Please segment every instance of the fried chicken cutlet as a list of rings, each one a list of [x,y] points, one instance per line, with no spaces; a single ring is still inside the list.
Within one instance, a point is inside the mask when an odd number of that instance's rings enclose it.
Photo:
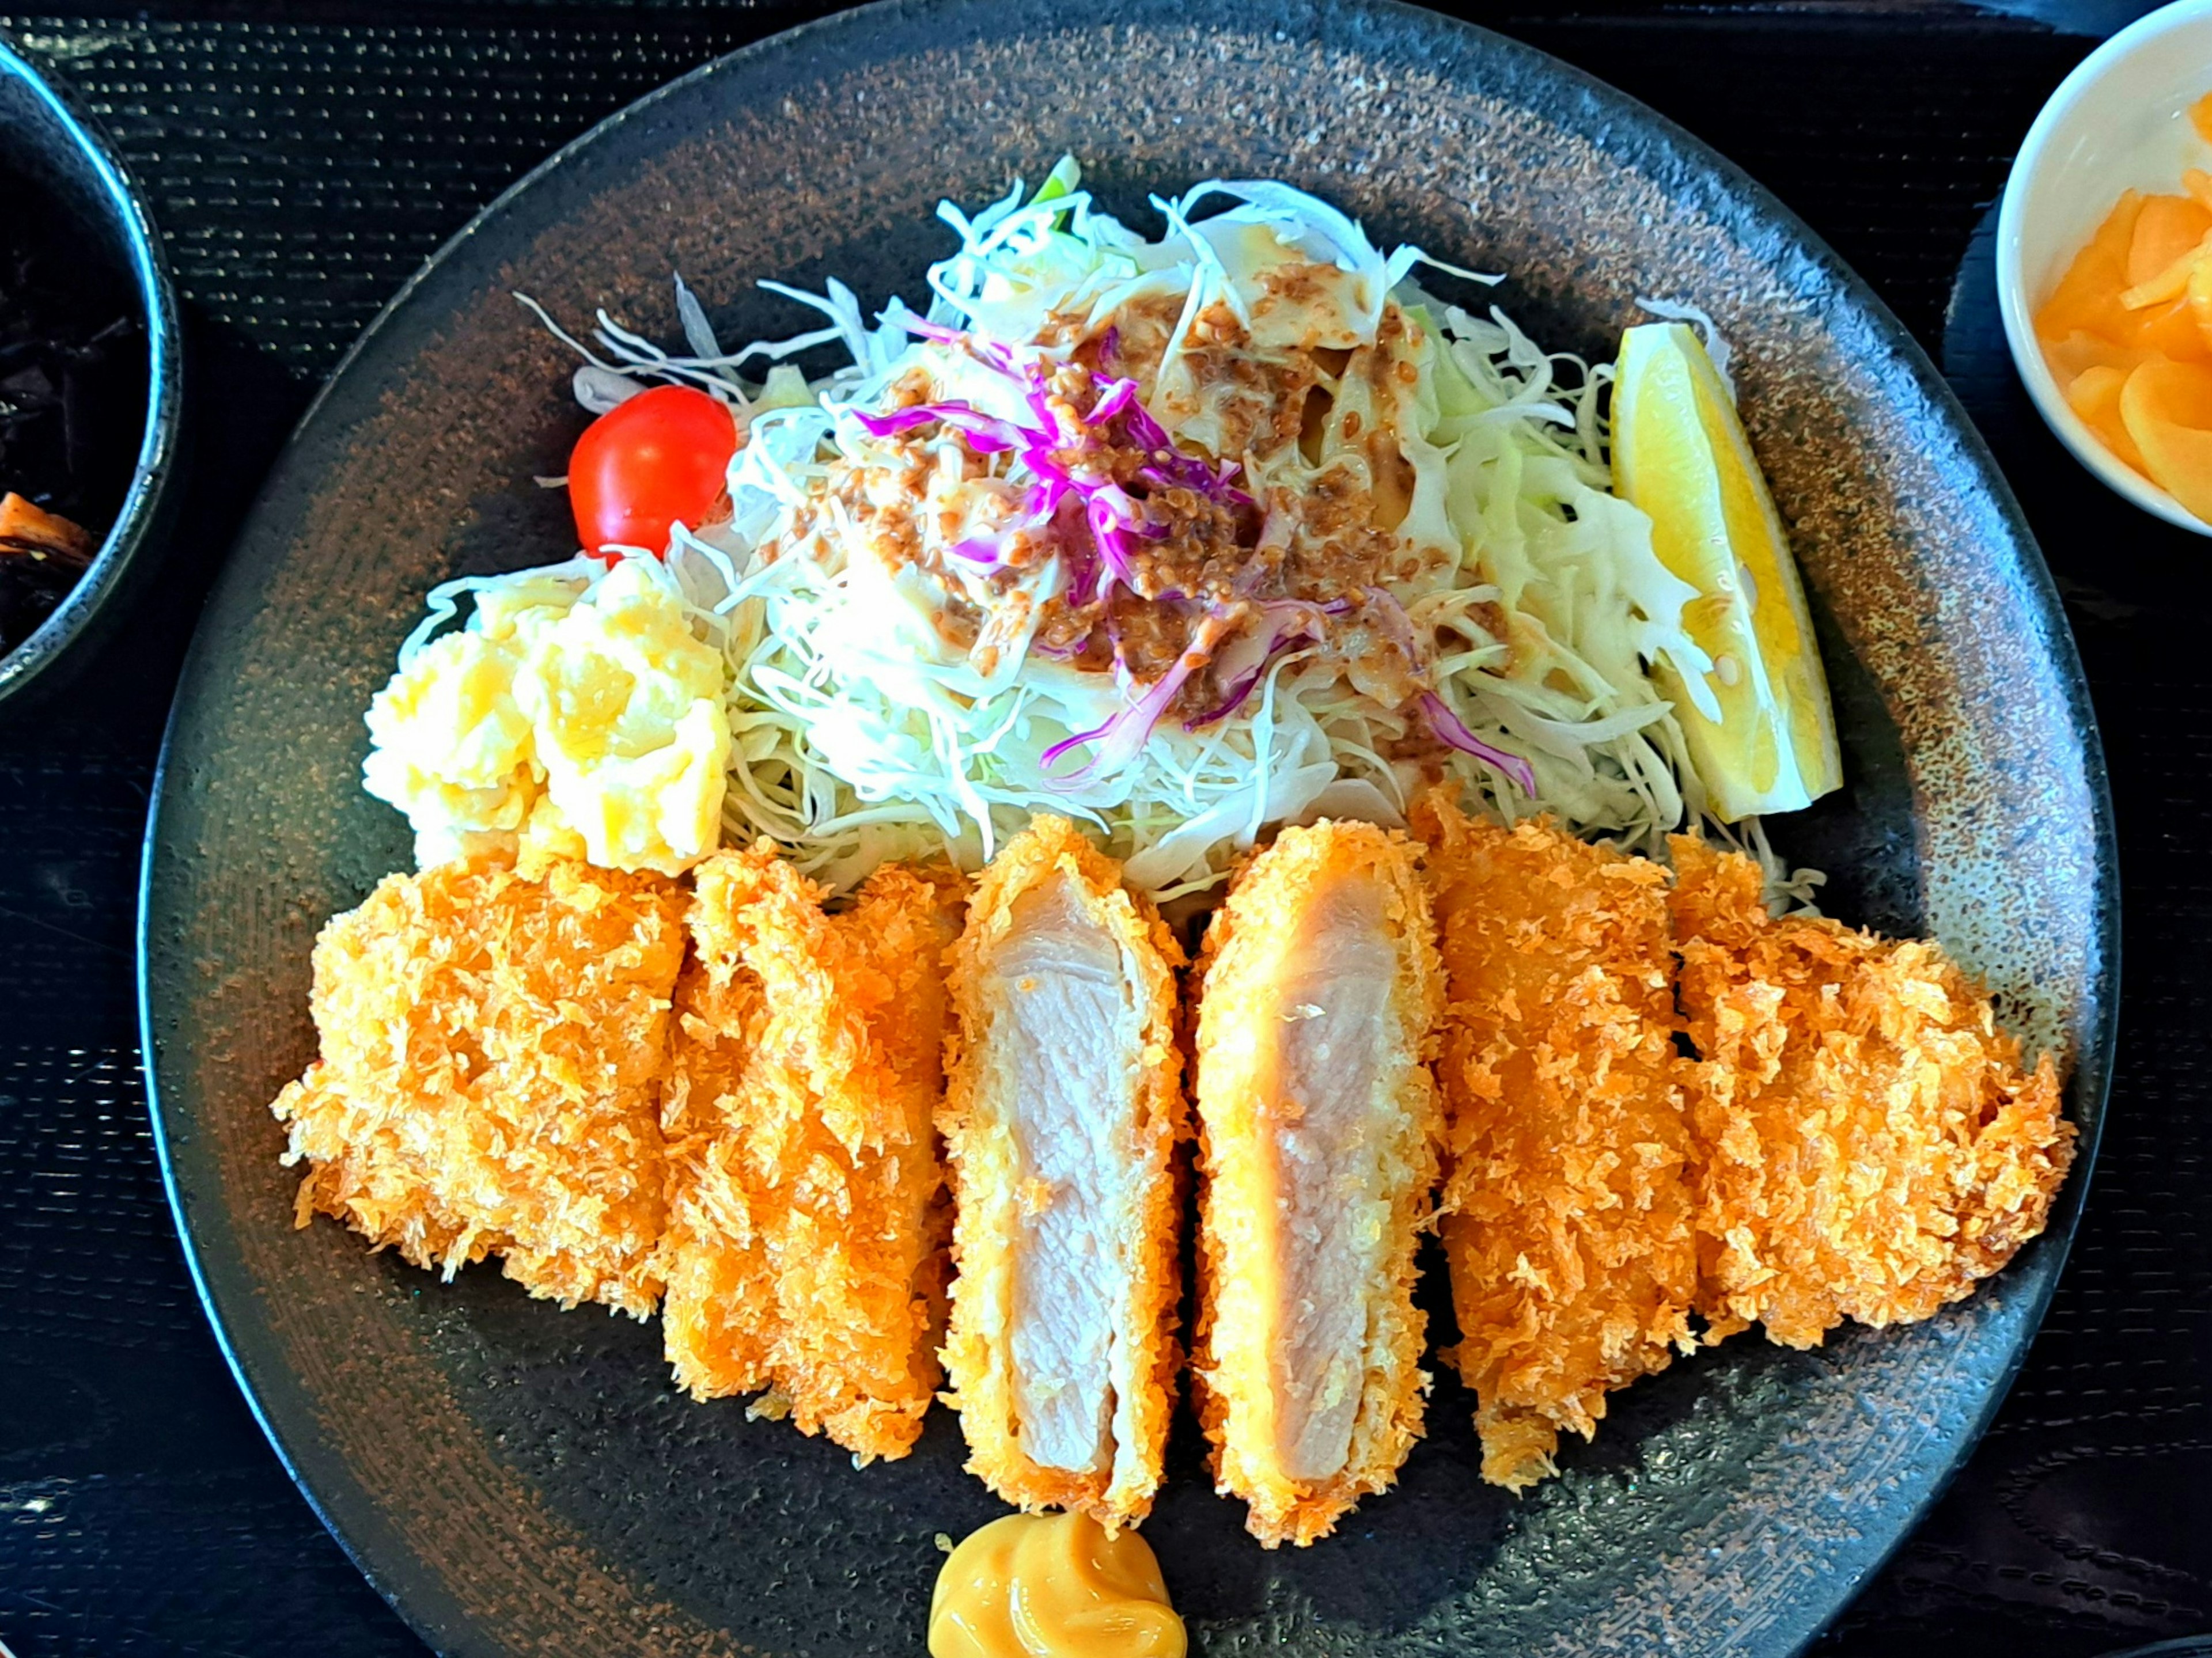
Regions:
[[[1083,1511],[1113,1529],[1143,1519],[1160,1481],[1176,1368],[1177,1197],[1173,1152],[1184,1128],[1176,1029],[1177,945],[1151,906],[1123,888],[1119,867],[1063,818],[1042,815],[1001,850],[978,881],[951,963],[957,1020],[942,1126],[957,1206],[951,1327],[944,1358],[975,1474],[1002,1497],[1025,1509],[1056,1505]]]
[[[1433,927],[1409,840],[1370,824],[1325,822],[1287,829],[1240,871],[1206,934],[1196,1015],[1195,1093],[1200,1138],[1200,1325],[1194,1368],[1201,1422],[1213,1446],[1217,1488],[1249,1503],[1248,1529],[1266,1546],[1307,1545],[1327,1534],[1364,1496],[1388,1490],[1421,1430],[1428,1376],[1419,1369],[1426,1321],[1413,1303],[1417,1238],[1431,1218],[1442,1119],[1428,1060],[1443,994]]]
[[[1656,864],[1575,839],[1545,819],[1506,829],[1467,817],[1440,792],[1418,805],[1414,819],[1434,896],[1449,1001],[1439,1075],[1447,1106],[1449,1165],[1442,1224],[1461,1339],[1450,1357],[1475,1395],[1485,1479],[1517,1491],[1556,1472],[1553,1457],[1562,1430],[1592,1436],[1610,1391],[1667,1366],[1675,1351],[1696,1346],[1688,1320],[1698,1291],[1687,1119],[1679,1083],[1665,870]]]
[[[678,1382],[701,1400],[770,1389],[756,1413],[787,1414],[804,1432],[823,1432],[861,1461],[905,1455],[918,1436],[939,1376],[934,1345],[941,1321],[945,1218],[933,1116],[941,1096],[945,1003],[943,957],[957,930],[957,885],[893,865],[878,870],[844,914],[825,914],[820,888],[763,842],[752,851],[721,851],[698,866],[689,921],[696,955],[677,987],[678,1021],[662,1120],[667,1142],[669,1224],[658,1260],[667,1284],[663,1318],[666,1352]]]
[[[1810,1347],[1846,1317],[1876,1327],[1923,1319],[1967,1294],[2044,1229],[2052,1197],[2071,1163],[2075,1128],[2060,1117],[2057,1073],[2049,1055],[2023,1071],[2018,1042],[1998,1029],[1989,999],[1930,942],[1883,940],[1820,917],[1768,917],[1757,864],[1680,835],[1671,841],[1678,880],[1671,902],[1682,960],[1679,996],[1698,1058],[1687,1090],[1700,1150],[1697,1212],[1704,1255],[1701,1307],[1719,1335],[1756,1320],[1781,1345]]]
[[[667,1058],[670,997],[684,953],[683,890],[672,880],[558,860],[526,879],[505,858],[486,857],[386,878],[360,907],[330,921],[314,948],[313,1006],[321,1057],[271,1105],[289,1132],[287,1163],[308,1163],[298,1198],[298,1224],[327,1212],[417,1266],[445,1272],[492,1254],[531,1293],[570,1304],[592,1300],[644,1318],[661,1293],[653,1253],[665,1216],[659,1092]]]

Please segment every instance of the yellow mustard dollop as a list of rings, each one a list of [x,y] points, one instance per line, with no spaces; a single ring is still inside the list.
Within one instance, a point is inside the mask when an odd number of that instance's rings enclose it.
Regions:
[[[1095,1521],[1076,1514],[1012,1515],[985,1525],[957,1546],[941,1568],[933,1593],[928,1630],[931,1658],[1184,1658],[1188,1642],[1182,1621],[1171,1607],[1153,1550],[1132,1530],[1110,1536]]]
[[[613,568],[586,593],[581,579],[568,570],[482,592],[468,626],[431,641],[376,696],[367,716],[373,747],[363,773],[367,790],[405,811],[416,833],[420,866],[494,848],[583,859],[605,868],[678,874],[716,847],[732,736],[721,701],[726,671],[720,651],[695,636],[681,600],[637,560]]]

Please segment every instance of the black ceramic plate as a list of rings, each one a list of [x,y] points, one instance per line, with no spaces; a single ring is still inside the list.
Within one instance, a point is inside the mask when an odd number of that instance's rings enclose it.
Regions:
[[[173,1202],[212,1316],[276,1447],[334,1532],[432,1643],[448,1654],[892,1654],[918,1650],[939,1533],[963,1533],[997,1507],[960,1469],[957,1425],[940,1412],[910,1460],[858,1472],[829,1443],[673,1393],[651,1326],[533,1303],[486,1268],[444,1285],[324,1223],[292,1230],[293,1185],[264,1104],[313,1053],[305,1001],[314,930],[408,857],[402,821],[358,792],[363,709],[435,580],[565,552],[562,498],[538,489],[582,424],[566,392],[569,360],[508,295],[521,288],[571,319],[599,306],[673,337],[667,273],[679,269],[731,330],[759,334],[802,320],[751,282],[842,275],[878,303],[945,246],[935,202],[985,200],[1070,149],[1118,209],[1209,175],[1285,177],[1452,261],[1511,274],[1502,299],[1543,340],[1602,355],[1643,295],[1704,304],[1736,343],[1744,410],[1820,606],[1851,782],[1845,797],[1777,826],[1786,852],[1833,872],[1828,906],[1854,921],[1939,936],[1998,989],[2008,1018],[2071,1064],[2070,1109],[2092,1145],[2110,1060],[2117,892],[2101,768],[2075,658],[2042,563],[1985,453],[1922,355],[1855,277],[1744,176],[1646,111],[1535,52],[1411,9],[1263,0],[1142,0],[1101,10],[1042,0],[875,7],[767,42],[675,83],[556,157],[461,234],[362,339],[281,461],[211,602],[179,698],[148,852],[143,926],[145,1031]],[[1465,1394],[1444,1380],[1401,1485],[1314,1550],[1262,1553],[1207,1488],[1187,1427],[1150,1536],[1204,1653],[1786,1653],[1811,1637],[1910,1527],[1993,1412],[2051,1290],[2086,1182],[2086,1157],[2045,1237],[1971,1302],[1912,1330],[1849,1333],[1808,1355],[1744,1339],[1630,1390],[1559,1479],[1518,1502],[1479,1483]]]

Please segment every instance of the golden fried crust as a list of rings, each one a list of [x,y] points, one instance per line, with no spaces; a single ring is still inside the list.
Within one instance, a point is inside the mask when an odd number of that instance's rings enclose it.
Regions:
[[[949,956],[955,1017],[946,1044],[947,1095],[939,1116],[955,1206],[951,1322],[943,1356],[950,1388],[945,1400],[959,1410],[970,1455],[967,1468],[1007,1502],[1029,1509],[1055,1506],[1086,1513],[1113,1530],[1144,1519],[1159,1485],[1181,1354],[1176,1331],[1180,1275],[1175,1150],[1187,1132],[1176,1025],[1181,949],[1151,904],[1122,887],[1120,867],[1064,818],[1040,814],[982,872],[969,901],[966,927]],[[1146,1193],[1143,1235],[1129,1241],[1132,1292],[1118,1335],[1128,1380],[1117,1376],[1114,1454],[1109,1467],[1083,1474],[1046,1467],[1030,1459],[1020,1447],[1008,1345],[1021,1175],[1010,1124],[985,1085],[981,1051],[992,1017],[984,990],[994,957],[1012,927],[1016,904],[1024,894],[1064,874],[1091,917],[1118,941],[1139,1016],[1142,1051],[1133,1156]]]
[[[696,955],[677,988],[678,1023],[662,1118],[668,1145],[669,1225],[661,1247],[665,1348],[678,1382],[701,1400],[772,1388],[755,1412],[788,1415],[806,1433],[823,1432],[860,1460],[902,1457],[915,1442],[939,1376],[934,1351],[941,1297],[943,1215],[932,1115],[939,1096],[945,1008],[941,957],[955,931],[957,886],[896,865],[882,868],[864,884],[851,911],[832,917],[821,908],[825,893],[763,843],[750,851],[722,851],[699,865],[690,924]]]
[[[1846,1316],[1875,1326],[1920,1320],[1967,1294],[2045,1227],[2051,1199],[2072,1161],[2074,1128],[2059,1116],[2057,1072],[2048,1054],[2024,1072],[2017,1042],[1997,1028],[1990,1001],[1932,943],[1885,941],[1820,918],[1768,918],[1757,865],[1686,836],[1672,841],[1679,884],[1671,901],[1682,956],[1680,997],[1699,1058],[1688,1087],[1703,1163],[1697,1202],[1704,1244],[1704,1312],[1723,1332],[1758,1319],[1775,1342],[1809,1347]]]
[[[1468,818],[1441,793],[1419,803],[1414,817],[1435,898],[1450,1002],[1439,1074],[1448,1106],[1449,1170],[1443,1228],[1462,1339],[1449,1357],[1477,1397],[1485,1479],[1517,1491],[1552,1473],[1559,1431],[1593,1435],[1610,1391],[1667,1366],[1675,1348],[1690,1349],[1697,1267],[1689,1169],[1690,1132],[1679,1083],[1665,873],[1658,865],[1574,839],[1545,819],[1508,829]]]
[[[1363,1496],[1388,1490],[1421,1430],[1429,1376],[1419,1368],[1426,1320],[1413,1303],[1418,1234],[1431,1222],[1442,1118],[1430,1065],[1443,988],[1429,902],[1417,876],[1414,847],[1403,835],[1367,824],[1328,822],[1288,829],[1240,871],[1206,936],[1194,991],[1200,1182],[1200,1302],[1193,1373],[1198,1413],[1212,1447],[1218,1489],[1249,1503],[1248,1529],[1266,1546],[1308,1545],[1328,1534]],[[1395,962],[1377,1076],[1395,1107],[1382,1121],[1372,1194],[1382,1203],[1382,1272],[1371,1283],[1360,1397],[1345,1467],[1325,1480],[1291,1478],[1279,1449],[1276,1355],[1286,1340],[1280,1322],[1283,1236],[1277,1220],[1285,1204],[1278,1143],[1303,1108],[1277,1084],[1277,1046],[1249,1033],[1283,1029],[1282,975],[1291,969],[1314,903],[1346,879],[1380,881],[1382,921]],[[1371,1194],[1346,1193],[1347,1214]]]
[[[416,1265],[445,1271],[495,1253],[507,1275],[563,1305],[595,1300],[643,1318],[662,1290],[653,1252],[663,1223],[663,1157],[657,1107],[668,1046],[670,995],[683,955],[682,889],[659,875],[617,873],[558,859],[526,880],[503,859],[486,858],[386,878],[362,906],[327,924],[314,950],[313,1007],[322,1057],[271,1106],[290,1133],[286,1163],[310,1163],[298,1199],[299,1224],[318,1212],[331,1214]]]

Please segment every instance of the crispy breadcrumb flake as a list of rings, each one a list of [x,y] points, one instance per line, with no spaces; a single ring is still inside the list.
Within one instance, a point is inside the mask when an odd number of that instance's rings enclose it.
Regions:
[[[1998,1028],[1989,999],[1930,942],[1883,940],[1819,917],[1768,917],[1756,864],[1685,836],[1672,841],[1679,883],[1671,900],[1681,953],[1680,1000],[1698,1056],[1688,1090],[1702,1157],[1698,1201],[1705,1258],[1702,1308],[1720,1332],[1759,1320],[1777,1343],[1810,1347],[1845,1317],[1878,1327],[1923,1319],[1967,1294],[2040,1231],[2073,1157],[2074,1127],[2059,1116],[2059,1078],[2049,1054],[2023,1071],[2018,1043]]]
[[[918,1436],[939,1376],[934,1349],[941,1311],[945,1219],[932,1119],[941,1092],[945,1002],[943,953],[955,934],[957,883],[892,865],[872,875],[847,913],[825,914],[826,890],[804,878],[765,841],[751,851],[722,851],[698,866],[690,923],[696,952],[678,987],[678,1025],[662,1118],[668,1144],[670,1221],[659,1260],[668,1285],[663,1314],[666,1350],[678,1382],[701,1400],[769,1389],[752,1410],[827,1436],[860,1461],[904,1456]]]
[[[1248,1529],[1267,1546],[1309,1545],[1328,1533],[1363,1497],[1389,1490],[1421,1430],[1429,1376],[1419,1369],[1426,1320],[1413,1302],[1418,1235],[1431,1223],[1442,1118],[1429,1063],[1443,993],[1433,924],[1408,839],[1367,823],[1323,822],[1284,832],[1240,871],[1210,926],[1200,959],[1194,1045],[1200,1169],[1200,1318],[1194,1373],[1200,1421],[1212,1445],[1218,1489],[1248,1502]]]
[[[314,950],[313,1005],[322,1057],[271,1106],[290,1133],[286,1163],[308,1162],[298,1202],[298,1224],[327,1212],[417,1266],[453,1273],[489,1254],[532,1292],[564,1303],[596,1301],[644,1318],[662,1288],[653,1255],[665,1216],[659,1092],[667,1058],[670,998],[683,953],[682,890],[669,879],[556,860],[526,879],[500,858],[486,858],[386,878],[363,904],[326,925]]]
[[[1449,1171],[1442,1224],[1462,1339],[1449,1357],[1476,1394],[1485,1479],[1517,1491],[1551,1474],[1560,1431],[1593,1435],[1610,1391],[1668,1366],[1674,1351],[1695,1346],[1688,1320],[1698,1287],[1687,1122],[1678,1074],[1665,871],[1656,864],[1574,839],[1546,819],[1507,829],[1468,818],[1440,793],[1420,803],[1415,815],[1436,905],[1450,1002],[1439,1073],[1447,1104]]]

